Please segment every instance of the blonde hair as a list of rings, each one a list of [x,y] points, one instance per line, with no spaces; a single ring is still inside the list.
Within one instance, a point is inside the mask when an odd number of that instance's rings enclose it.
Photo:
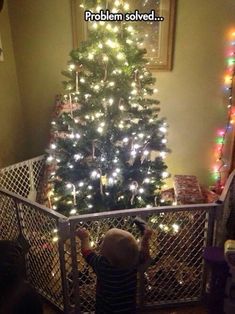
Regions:
[[[137,264],[139,257],[139,249],[138,244],[136,240],[132,234],[126,231],[117,228],[113,228],[108,231],[105,235],[101,248],[101,254],[108,259],[111,264],[116,267],[123,268],[129,268],[133,267]]]

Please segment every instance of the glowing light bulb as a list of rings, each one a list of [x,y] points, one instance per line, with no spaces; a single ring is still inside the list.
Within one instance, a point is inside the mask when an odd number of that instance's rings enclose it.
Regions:
[[[225,84],[230,84],[232,79],[230,75],[226,75],[225,78]]]
[[[162,127],[159,128],[159,131],[163,132],[161,133],[166,133],[167,132],[167,128],[166,128],[162,126]]]
[[[131,184],[129,188],[130,188],[131,191],[136,190],[136,186],[133,184]]]
[[[70,71],[74,70],[76,68],[75,64],[69,64],[68,68],[69,68]]]
[[[71,183],[67,183],[69,184],[66,184],[66,186],[68,189],[72,188],[72,184]]]
[[[124,10],[129,10],[130,7],[128,3],[125,3],[123,7],[124,7]]]
[[[57,148],[57,147],[54,143],[52,144],[51,145],[51,149],[53,149],[53,150]]]
[[[225,134],[225,130],[218,130],[217,133],[218,135],[223,136]]]
[[[77,154],[72,157],[76,160],[74,161],[79,161],[77,160],[82,159],[82,155],[81,154]]]
[[[88,59],[91,60],[95,59],[94,58],[94,54],[93,53],[89,53],[88,55]]]
[[[135,89],[134,88],[131,92],[132,95],[137,95],[137,90]]]
[[[73,215],[77,213],[77,210],[76,209],[72,209],[70,212],[70,215]]]
[[[167,158],[166,157],[166,152],[163,151],[159,153],[160,157],[163,159]]]
[[[101,50],[103,48],[103,44],[101,43],[99,43],[98,46]]]
[[[173,224],[172,227],[174,231],[174,232],[178,232],[179,230],[179,225],[175,224]]]
[[[94,178],[98,177],[98,172],[94,170],[93,172],[92,170],[91,177]]]
[[[124,54],[119,52],[117,55],[117,59],[122,60],[124,59]]]
[[[53,156],[48,156],[47,161],[50,162],[54,159]]]
[[[118,7],[119,5],[120,7],[121,2],[119,0],[115,0],[114,5]]]
[[[82,136],[78,133],[75,134],[76,139],[80,139],[81,137]]]
[[[52,241],[55,242],[57,242],[59,240],[58,236],[54,236],[56,237],[53,237]]]
[[[75,136],[72,132],[69,136],[70,139],[74,139],[75,137]]]
[[[116,27],[112,28],[113,32],[117,33],[119,30],[118,26],[114,26]]]
[[[106,42],[106,46],[107,45],[112,48],[115,48],[116,47],[116,43],[110,39],[109,38]]]
[[[167,178],[169,175],[169,173],[165,171],[163,172],[162,172],[161,176],[162,174],[162,178]]]
[[[167,232],[169,231],[169,227],[168,226],[164,226],[163,230]]]
[[[133,41],[131,39],[127,39],[126,42],[126,43],[131,45],[132,43],[133,45]]]
[[[81,83],[85,83],[85,79],[82,77],[81,76],[80,81]]]
[[[108,180],[109,184],[111,184],[111,186],[114,182],[114,180],[111,176]]]
[[[139,191],[139,193],[142,193],[140,194],[144,193],[144,189],[142,188],[140,188]]]

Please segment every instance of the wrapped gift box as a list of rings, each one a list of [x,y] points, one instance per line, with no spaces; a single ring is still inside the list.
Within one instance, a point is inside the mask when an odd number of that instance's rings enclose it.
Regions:
[[[175,175],[173,178],[173,182],[175,194],[175,199],[176,197],[177,204],[193,204],[204,203],[204,199],[198,180],[196,176],[190,175]]]

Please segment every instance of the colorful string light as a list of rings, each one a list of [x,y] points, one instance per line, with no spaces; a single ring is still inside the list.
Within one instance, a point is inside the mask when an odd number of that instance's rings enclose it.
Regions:
[[[233,98],[233,89],[235,74],[235,32],[233,31],[230,35],[230,39],[227,52],[227,67],[225,73],[224,82],[224,86],[226,95],[227,115],[227,119],[225,127],[222,129],[217,130],[216,144],[215,149],[215,163],[213,167],[213,178],[215,181],[215,189],[219,194],[223,188],[225,177],[228,171],[228,167],[225,156],[225,152],[226,140],[229,133],[234,129],[235,117],[235,104]]]

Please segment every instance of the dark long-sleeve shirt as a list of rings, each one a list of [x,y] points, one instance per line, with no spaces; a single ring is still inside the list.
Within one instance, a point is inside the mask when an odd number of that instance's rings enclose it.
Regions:
[[[136,313],[136,301],[137,279],[137,268],[126,269],[122,269],[112,266],[106,258],[98,255],[91,250],[87,250],[82,252],[84,257],[89,265],[93,268],[97,276],[96,299],[96,314],[112,314],[116,313],[125,314],[132,314]]]

